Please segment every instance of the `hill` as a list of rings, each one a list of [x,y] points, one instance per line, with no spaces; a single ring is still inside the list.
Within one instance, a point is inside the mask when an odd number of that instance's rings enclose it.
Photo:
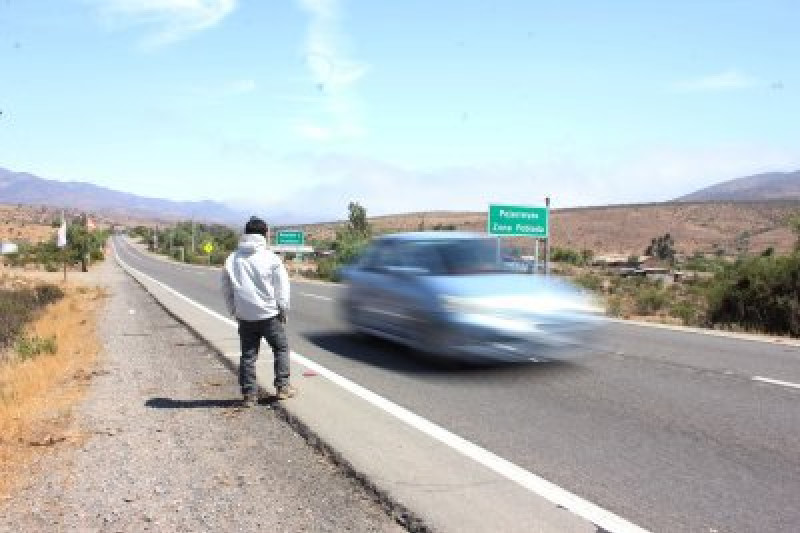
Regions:
[[[684,253],[724,251],[735,254],[738,250],[758,253],[771,246],[780,252],[790,252],[796,238],[786,223],[790,215],[800,212],[800,201],[781,202],[709,203],[665,203],[555,209],[551,212],[552,246],[589,249],[597,254],[606,253],[641,254],[652,238],[669,232],[675,240],[677,250]],[[421,228],[431,229],[438,224],[452,225],[461,230],[486,232],[486,212],[427,212],[375,217],[369,219],[375,232],[414,231]],[[325,239],[333,237],[335,229],[342,226],[344,221],[296,226],[305,229],[310,239]],[[511,241],[524,250],[533,248],[530,239],[518,239]]]
[[[683,196],[675,200],[679,202],[697,202],[720,201],[732,202],[770,200],[800,200],[800,171],[785,173],[776,172],[759,174],[735,179],[716,184]]]
[[[16,204],[48,206],[98,212],[114,217],[163,220],[189,219],[193,216],[207,221],[238,224],[246,218],[245,214],[214,201],[179,202],[157,198],[146,197],[118,191],[84,182],[66,182],[44,179],[31,174],[14,172],[0,167],[0,198],[3,204]]]

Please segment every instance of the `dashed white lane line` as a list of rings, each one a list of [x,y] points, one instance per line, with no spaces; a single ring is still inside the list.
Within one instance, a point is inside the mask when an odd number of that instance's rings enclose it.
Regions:
[[[292,359],[297,363],[313,371],[381,410],[511,481],[555,504],[563,507],[601,528],[612,533],[648,533],[647,530],[591,502],[580,497],[557,485],[467,440],[389,400],[295,352],[291,352]],[[160,287],[183,301],[231,326],[236,328],[236,322],[198,303],[167,285],[129,266],[120,258],[115,249],[115,255],[121,266],[131,274],[135,273]]]
[[[334,299],[333,298],[325,296],[309,293],[300,292],[299,294],[303,296],[314,298],[327,301],[331,301]]]
[[[800,389],[800,384],[796,383],[778,380],[760,376],[755,376],[751,378],[754,381],[762,382],[785,387]]]

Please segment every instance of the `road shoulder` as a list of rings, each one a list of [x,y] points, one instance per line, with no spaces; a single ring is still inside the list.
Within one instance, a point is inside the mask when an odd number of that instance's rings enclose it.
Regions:
[[[402,530],[356,481],[346,478],[334,464],[311,448],[267,404],[246,411],[238,408],[239,395],[234,376],[219,362],[218,356],[160,307],[140,286],[113,265],[107,272],[111,295],[102,314],[99,334],[105,348],[100,361],[102,370],[91,385],[86,400],[75,413],[75,430],[87,435],[78,448],[62,447],[41,461],[32,480],[1,505],[0,531],[97,530],[130,531],[156,530],[165,531],[252,531],[262,529],[280,531],[365,531],[396,532]]]

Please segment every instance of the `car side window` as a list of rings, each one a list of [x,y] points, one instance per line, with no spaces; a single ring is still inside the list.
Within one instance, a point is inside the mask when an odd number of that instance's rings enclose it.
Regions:
[[[401,244],[393,242],[386,242],[383,247],[380,259],[382,267],[400,267],[404,266],[404,256]]]
[[[363,268],[370,270],[377,270],[389,266],[397,266],[398,256],[396,244],[391,242],[376,243],[364,257]]]
[[[404,266],[408,267],[421,269],[431,274],[440,273],[443,268],[441,261],[435,250],[435,247],[429,243],[419,242],[414,243],[409,243],[404,247],[403,254],[405,261]]]

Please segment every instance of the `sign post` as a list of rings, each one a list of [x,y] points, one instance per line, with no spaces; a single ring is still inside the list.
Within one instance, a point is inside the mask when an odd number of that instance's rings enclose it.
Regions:
[[[211,252],[212,254],[214,248],[212,242],[208,241],[203,244],[202,249],[205,254],[207,254],[208,263],[210,267],[211,261]]]
[[[545,248],[545,275],[548,276],[550,267],[550,249],[549,234],[546,239],[544,244]],[[550,198],[549,196],[545,198],[545,203],[547,215],[549,221],[550,207]]]
[[[549,234],[549,196],[545,203],[545,207],[519,206],[490,204],[487,220],[488,233],[500,237],[532,237],[535,241],[536,264],[538,262],[538,241],[542,238],[545,242],[545,274],[548,274]]]

